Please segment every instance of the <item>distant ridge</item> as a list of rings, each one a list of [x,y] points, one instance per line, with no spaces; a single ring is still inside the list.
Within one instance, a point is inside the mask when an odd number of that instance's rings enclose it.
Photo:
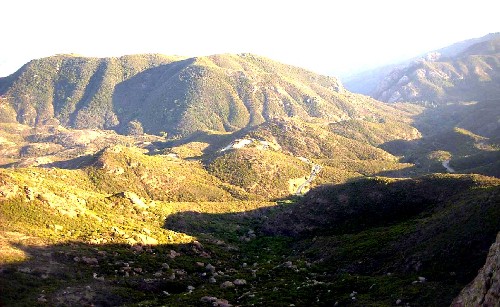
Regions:
[[[461,83],[477,82],[476,78],[468,71],[463,70],[464,66],[471,68],[476,67],[484,70],[484,65],[480,63],[483,59],[467,59],[466,53],[475,49],[471,46],[480,45],[484,42],[493,42],[500,38],[500,32],[488,34],[482,37],[468,39],[434,51],[429,52],[417,58],[410,59],[396,64],[392,64],[373,69],[347,77],[343,80],[347,89],[354,92],[372,96],[377,99],[385,101],[415,101],[428,100],[439,101],[449,99],[456,100],[460,95],[465,94],[469,97],[477,97],[482,89],[477,88],[477,84],[469,84],[470,88],[453,82],[453,78],[461,78]],[[493,56],[495,60],[486,60],[487,64],[491,65],[489,61],[498,62],[498,55],[488,53],[489,57]],[[483,56],[482,51],[476,49],[475,56]],[[420,72],[419,77],[415,74],[416,70],[429,74],[426,76]],[[493,89],[495,84],[485,86],[488,88]],[[455,93],[449,93],[454,91],[451,87],[458,87]],[[494,64],[492,69],[498,69],[498,65]],[[450,73],[451,66],[455,72]]]
[[[426,58],[415,61],[403,69],[393,70],[378,86],[373,95],[377,99],[388,102],[405,101],[421,101],[440,102],[495,99],[500,96],[500,35],[492,35],[490,39],[473,44],[455,55],[449,51],[450,57],[438,52],[429,54]]]

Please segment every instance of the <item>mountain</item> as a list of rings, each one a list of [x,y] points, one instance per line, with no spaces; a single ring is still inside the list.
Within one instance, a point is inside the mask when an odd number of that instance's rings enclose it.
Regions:
[[[376,306],[385,305],[440,306],[450,304],[481,267],[499,228],[499,178],[483,176],[500,176],[498,99],[440,104],[386,103],[346,91],[337,80],[251,54],[223,55],[194,58],[141,55],[102,59],[63,55],[32,61],[0,83],[0,305],[107,306],[345,306]],[[489,47],[467,49],[472,54]]]
[[[482,37],[462,41],[438,50],[432,51],[421,57],[408,60],[399,64],[389,65],[371,70],[349,77],[344,80],[347,88],[352,91],[368,95],[380,100],[389,102],[400,101],[431,101],[484,99],[495,97],[498,77],[498,54],[498,45],[499,33],[492,33]],[[480,91],[492,91],[483,95]]]
[[[303,69],[279,63],[266,58],[250,54],[231,55],[227,54],[193,58],[170,57],[150,54],[110,58],[88,58],[71,55],[60,55],[31,61],[11,76],[0,79],[0,93],[3,103],[0,115],[3,122],[17,122],[31,126],[51,124],[60,124],[69,128],[114,129],[121,133],[146,133],[154,134],[167,133],[173,136],[184,136],[198,130],[233,131],[257,125],[276,117],[299,117],[307,121],[318,119],[333,121],[379,115],[380,103],[347,92],[336,78],[318,75]]]
[[[403,101],[421,101],[438,102],[480,100],[494,99],[499,96],[500,72],[500,37],[472,45],[456,57],[434,59],[430,58],[417,61],[402,70],[394,70],[379,85],[373,95],[377,99],[388,102]]]

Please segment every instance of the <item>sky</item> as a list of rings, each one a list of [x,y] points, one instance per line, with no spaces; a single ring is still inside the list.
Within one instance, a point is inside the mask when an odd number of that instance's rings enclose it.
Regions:
[[[0,7],[0,76],[9,75],[32,59],[65,53],[104,57],[143,53],[160,53],[169,55],[200,56],[222,53],[253,53],[285,63],[299,66],[323,74],[340,76],[409,58],[462,40],[500,31],[499,4],[497,0],[454,1],[442,0],[348,0],[344,1],[326,0],[265,0],[162,0],[119,1],[109,0],[2,0]]]

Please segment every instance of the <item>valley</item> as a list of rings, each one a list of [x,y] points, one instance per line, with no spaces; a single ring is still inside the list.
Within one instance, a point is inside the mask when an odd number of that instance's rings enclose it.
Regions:
[[[107,58],[88,58],[72,55],[58,55],[29,62],[13,74],[0,80],[0,306],[446,306],[452,303],[483,266],[500,230],[500,114],[498,89],[497,40],[468,49],[456,66],[475,59],[488,73],[481,85],[464,77],[463,85],[451,84],[437,96],[384,102],[346,90],[339,80],[252,54],[225,54],[193,58],[152,54]],[[434,71],[447,64],[419,63]],[[487,49],[488,58],[477,55]]]

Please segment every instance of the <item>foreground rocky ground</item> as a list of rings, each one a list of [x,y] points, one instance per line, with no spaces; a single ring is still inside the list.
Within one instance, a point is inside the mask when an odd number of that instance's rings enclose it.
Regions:
[[[254,202],[238,202],[172,203],[157,201],[153,207],[147,199],[136,196],[118,197],[86,204],[88,212],[72,218],[61,219],[59,213],[45,210],[42,199],[28,200],[24,193],[2,201],[2,264],[0,276],[2,305],[34,305],[155,306],[160,305],[205,306],[330,306],[334,305],[375,306],[381,305],[436,306],[449,305],[465,285],[476,276],[500,227],[498,179],[480,176],[441,175],[410,181],[375,179],[311,191],[304,199],[292,199],[276,203]],[[368,201],[379,198],[372,208],[366,207],[363,198],[344,198],[348,190],[350,195],[369,195]],[[412,194],[429,187],[436,186],[434,190],[417,198]],[[345,224],[335,222],[333,211],[345,215]],[[104,203],[108,203],[122,206],[119,211],[108,211]],[[382,212],[381,216],[368,219],[372,209]],[[414,192],[408,193],[407,185],[414,185]],[[143,208],[136,206],[139,201],[149,205]],[[353,211],[343,211],[346,203]],[[325,212],[319,218],[316,211]]]

